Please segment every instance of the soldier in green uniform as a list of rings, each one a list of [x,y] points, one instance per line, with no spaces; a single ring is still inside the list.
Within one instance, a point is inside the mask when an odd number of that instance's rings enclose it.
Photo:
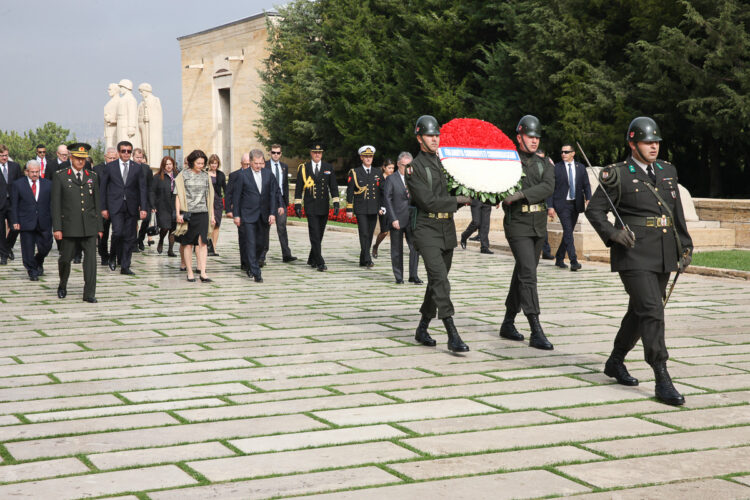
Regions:
[[[347,184],[347,214],[355,213],[357,219],[358,233],[361,250],[359,261],[359,266],[370,268],[374,266],[370,252],[378,214],[382,207],[379,185],[383,180],[379,169],[371,168],[375,151],[374,146],[366,145],[358,149],[362,164],[358,167],[351,169],[348,175]]]
[[[654,120],[647,117],[637,117],[630,123],[626,139],[632,152],[626,161],[605,167],[600,174],[600,185],[592,198],[586,211],[586,216],[603,241],[610,249],[611,271],[618,271],[629,298],[628,308],[615,339],[612,352],[605,365],[604,373],[623,385],[638,386],[638,380],[631,376],[625,367],[624,358],[641,337],[647,363],[654,369],[656,398],[667,404],[682,405],[685,399],[674,387],[666,367],[668,353],[665,345],[663,300],[671,271],[683,270],[690,264],[693,245],[688,233],[679,193],[677,171],[673,165],[657,159],[662,134]],[[618,222],[614,226],[606,217],[611,208],[603,189],[605,188],[626,228]]]
[[[67,294],[67,283],[71,267],[71,262],[78,246],[83,250],[84,258],[83,262],[84,286],[83,301],[96,303],[95,293],[96,285],[96,248],[97,236],[101,239],[103,228],[102,218],[99,208],[99,188],[95,172],[84,168],[89,157],[88,152],[92,146],[82,143],[77,143],[69,146],[71,161],[70,168],[59,170],[53,178],[51,198],[51,212],[54,238],[60,242],[60,256],[58,262],[60,280],[57,292],[59,298],[65,298]]]
[[[519,152],[523,173],[521,190],[503,199],[505,236],[516,261],[508,294],[505,302],[506,310],[504,319],[499,332],[500,337],[521,342],[525,337],[519,333],[514,324],[517,313],[522,310],[528,320],[531,331],[529,346],[540,349],[552,350],[553,346],[546,337],[539,321],[540,310],[537,289],[537,268],[540,256],[547,234],[547,213],[545,201],[553,193],[555,184],[554,167],[537,152],[541,135],[541,124],[534,115],[526,115],[520,119],[516,129]]]
[[[329,211],[329,196],[333,205],[334,215],[338,215],[339,207],[338,187],[333,166],[329,163],[321,161],[324,149],[320,143],[316,143],[310,149],[311,161],[299,165],[297,173],[294,204],[297,213],[301,214],[303,202],[308,224],[308,230],[311,248],[307,264],[321,272],[326,271],[327,267],[322,256],[322,241],[327,223]]]
[[[410,194],[412,204],[416,209],[416,223],[413,228],[414,245],[422,257],[428,276],[428,284],[420,311],[421,318],[414,337],[418,342],[426,346],[435,346],[436,342],[427,331],[431,319],[437,315],[442,320],[448,335],[448,349],[454,352],[466,352],[470,349],[461,339],[453,321],[454,309],[450,297],[450,286],[448,275],[451,266],[454,249],[457,245],[456,232],[453,216],[460,204],[470,203],[470,199],[464,196],[451,196],[448,191],[446,177],[440,160],[437,155],[440,131],[437,120],[433,116],[423,115],[416,121],[415,134],[420,146],[420,152],[406,170],[406,184]]]

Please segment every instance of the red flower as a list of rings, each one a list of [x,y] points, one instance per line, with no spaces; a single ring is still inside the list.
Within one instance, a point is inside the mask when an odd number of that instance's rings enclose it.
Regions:
[[[456,118],[441,126],[440,147],[450,147],[455,146],[459,147],[485,149],[499,149],[516,150],[516,146],[501,130],[491,123],[482,120],[469,118]]]

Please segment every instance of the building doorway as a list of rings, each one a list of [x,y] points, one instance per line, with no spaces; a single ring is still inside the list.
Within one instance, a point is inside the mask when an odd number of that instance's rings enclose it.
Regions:
[[[231,140],[232,136],[231,123],[231,96],[229,88],[218,89],[219,97],[219,111],[220,115],[219,126],[219,147],[221,159],[222,169],[225,173],[231,171],[231,166],[234,164],[231,157],[232,149]]]

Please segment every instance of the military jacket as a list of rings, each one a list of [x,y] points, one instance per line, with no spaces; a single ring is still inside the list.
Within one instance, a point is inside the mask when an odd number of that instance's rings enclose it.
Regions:
[[[368,175],[362,165],[349,171],[347,182],[347,207],[353,207],[353,211],[356,215],[365,214],[377,214],[381,206],[381,192],[380,185],[384,180],[381,174],[380,169],[371,167]]]
[[[321,162],[317,177],[313,173],[312,163],[308,161],[298,167],[295,189],[295,195],[294,204],[304,203],[305,212],[314,215],[327,215],[329,212],[329,196],[334,204],[339,204],[337,180],[336,182],[333,166],[329,163]]]
[[[693,244],[687,229],[678,186],[677,170],[674,166],[661,160],[654,162],[655,184],[630,156],[626,161],[605,167],[603,175],[612,175],[613,169],[619,177],[619,187],[613,186],[606,190],[620,215],[635,235],[635,248],[628,248],[612,242],[611,236],[622,228],[617,221],[614,226],[607,218],[607,214],[611,209],[603,191],[604,187],[600,184],[592,197],[585,214],[603,241],[610,249],[611,271],[641,270],[665,273],[677,270],[678,260],[678,248],[675,230],[683,252],[687,250],[692,253]],[[648,218],[665,222],[671,213],[674,218],[671,226],[657,225],[650,227],[641,224],[639,219]],[[646,185],[653,187],[666,205],[666,208]]]
[[[523,237],[545,237],[547,230],[547,210],[543,209],[535,212],[523,212],[523,205],[533,205],[542,203],[553,194],[555,185],[554,166],[540,156],[519,151],[523,172],[521,189],[526,199],[514,202],[510,206],[503,204],[504,214],[504,229],[506,238]]]
[[[53,231],[62,231],[64,237],[75,237],[94,236],[99,232],[103,231],[103,223],[100,211],[99,194],[99,184],[93,171],[85,169],[81,169],[82,183],[78,182],[73,167],[57,171],[53,178],[51,197],[51,210]]]
[[[417,208],[416,226],[414,230],[414,239],[418,250],[422,245],[436,246],[446,249],[454,249],[457,245],[456,232],[453,215],[457,210],[456,197],[449,194],[445,174],[441,163],[437,155],[420,152],[406,170],[406,184],[409,191],[412,205]],[[428,214],[449,214],[451,217],[433,218]]]

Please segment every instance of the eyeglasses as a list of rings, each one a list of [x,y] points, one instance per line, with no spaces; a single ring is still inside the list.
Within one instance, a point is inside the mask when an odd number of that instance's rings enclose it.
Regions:
[[[567,151],[563,150],[562,152],[561,150],[561,154],[570,154],[574,152],[575,151]]]
[[[271,154],[274,155],[281,155],[281,151],[271,151]]]
[[[120,153],[131,153],[132,151],[132,149],[122,149],[121,148]]]

